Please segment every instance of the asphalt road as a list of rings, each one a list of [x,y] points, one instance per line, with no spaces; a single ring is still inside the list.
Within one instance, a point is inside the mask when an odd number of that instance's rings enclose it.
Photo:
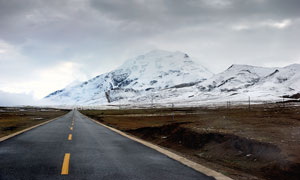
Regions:
[[[68,179],[73,180],[77,179],[122,180],[183,180],[209,180],[213,179],[202,174],[154,150],[118,134],[88,119],[77,111],[72,111],[59,119],[7,140],[0,143],[0,179],[16,180],[21,179],[32,180],[36,179],[40,180],[45,179]]]

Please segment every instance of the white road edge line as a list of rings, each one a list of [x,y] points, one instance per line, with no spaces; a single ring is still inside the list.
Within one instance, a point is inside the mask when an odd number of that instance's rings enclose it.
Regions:
[[[140,143],[161,153],[169,157],[170,158],[175,160],[199,172],[208,176],[214,177],[217,180],[234,180],[220,173],[208,168],[204,166],[187,159],[188,158],[186,158],[174,153],[160,147],[151,143],[138,138],[127,134],[121,131],[106,125],[84,115],[78,111],[78,112],[92,121],[113,131],[132,140]]]
[[[4,141],[13,137],[21,134],[31,130],[40,126],[44,125],[60,118],[68,114],[68,113],[61,116],[55,118],[39,124],[33,126],[17,132],[3,137],[1,139],[0,137],[0,142]]]

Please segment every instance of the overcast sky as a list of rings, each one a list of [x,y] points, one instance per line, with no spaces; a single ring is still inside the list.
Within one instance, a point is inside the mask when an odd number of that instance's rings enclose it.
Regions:
[[[293,63],[300,63],[300,0],[147,0],[26,0],[0,0],[0,106],[2,97],[9,93],[25,93],[34,98],[41,98],[53,91],[62,88],[75,81],[83,81],[97,75],[114,69],[127,59],[147,52],[154,49],[174,51],[178,50],[186,53],[215,73],[221,72],[232,64],[247,64],[261,66],[283,66]]]

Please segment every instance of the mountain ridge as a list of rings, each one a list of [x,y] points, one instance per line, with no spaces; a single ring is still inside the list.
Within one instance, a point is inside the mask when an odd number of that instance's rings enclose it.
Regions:
[[[178,51],[174,52],[162,51],[155,50],[143,55],[138,56],[127,60],[118,68],[112,71],[97,76],[78,85],[55,91],[44,98],[57,102],[62,101],[72,104],[87,103],[104,103],[126,98],[138,95],[143,92],[165,89],[180,84],[187,83],[200,82],[212,76],[213,74],[201,65],[195,62],[186,54]],[[124,97],[120,95],[126,93]]]
[[[190,100],[198,101],[213,100],[211,99],[219,100],[231,98],[236,100],[245,98],[245,96],[251,96],[257,98],[265,97],[265,99],[275,99],[280,96],[300,93],[300,64],[293,64],[283,67],[263,67],[238,64],[234,64],[222,72],[217,74],[212,73],[204,67],[196,62],[187,54],[179,51],[173,52],[159,50],[155,50],[142,55],[127,60],[116,69],[107,73],[101,74],[89,80],[74,86],[68,86],[64,89],[56,91],[43,98],[59,104],[74,104],[81,105],[104,104],[116,102],[120,101],[134,103],[144,102],[152,98],[153,94],[159,94],[155,99],[159,102],[163,103]]]

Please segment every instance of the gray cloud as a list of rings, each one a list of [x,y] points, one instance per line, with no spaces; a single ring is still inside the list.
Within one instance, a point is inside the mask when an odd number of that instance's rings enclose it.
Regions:
[[[125,59],[156,48],[185,51],[208,67],[213,71],[218,72],[226,68],[233,63],[274,66],[280,66],[298,62],[300,57],[299,49],[300,31],[300,1],[296,0],[188,0],[153,0],[149,1],[143,0],[53,0],[49,1],[31,0],[0,0],[0,89],[10,89],[10,84],[22,83],[34,79],[36,84],[50,80],[41,78],[38,73],[44,69],[55,68],[62,62],[71,62],[80,66],[81,73],[85,73],[87,78],[110,70],[120,65]],[[32,88],[33,92],[39,91]],[[73,80],[70,75],[69,81]],[[59,87],[54,84],[55,89]]]

